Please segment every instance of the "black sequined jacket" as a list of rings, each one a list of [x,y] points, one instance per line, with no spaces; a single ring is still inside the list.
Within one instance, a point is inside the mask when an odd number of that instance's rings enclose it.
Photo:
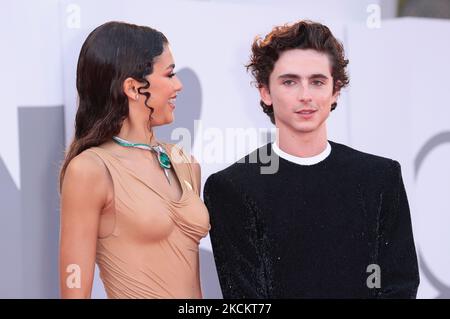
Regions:
[[[321,162],[309,166],[299,165],[278,157],[272,150],[271,144],[265,145],[235,164],[209,177],[204,188],[204,199],[209,211],[211,225],[210,236],[219,279],[224,298],[415,298],[419,282],[418,267],[408,202],[402,178],[400,165],[396,161],[364,153],[331,141],[331,154]]]

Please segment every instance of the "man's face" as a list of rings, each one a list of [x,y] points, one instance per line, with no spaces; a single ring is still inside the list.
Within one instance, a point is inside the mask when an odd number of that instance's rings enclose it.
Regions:
[[[286,129],[293,132],[309,133],[321,130],[326,130],[325,120],[327,119],[331,110],[331,105],[336,101],[338,93],[333,94],[333,79],[331,75],[331,67],[329,58],[326,54],[310,49],[291,49],[281,53],[269,78],[269,88],[265,87],[260,89],[261,98],[266,105],[273,105],[274,114],[277,128],[282,129]]]

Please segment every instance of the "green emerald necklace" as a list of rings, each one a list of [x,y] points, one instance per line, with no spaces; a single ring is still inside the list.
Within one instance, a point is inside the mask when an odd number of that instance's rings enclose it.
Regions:
[[[113,136],[113,140],[118,144],[122,146],[129,147],[133,147],[151,151],[155,152],[157,154],[157,158],[160,166],[162,168],[170,185],[170,180],[168,172],[171,168],[171,164],[170,159],[165,150],[160,144],[153,146],[147,144],[139,143],[133,143],[121,138],[117,136]]]

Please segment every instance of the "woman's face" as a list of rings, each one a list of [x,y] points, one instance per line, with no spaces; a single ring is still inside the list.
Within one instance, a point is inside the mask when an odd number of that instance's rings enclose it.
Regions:
[[[169,45],[164,45],[163,53],[155,59],[152,73],[145,78],[151,83],[148,89],[142,89],[141,92],[150,92],[150,97],[147,104],[154,109],[151,117],[152,119],[151,126],[159,126],[173,122],[174,118],[173,112],[175,107],[177,93],[183,88],[182,84],[173,71],[175,67],[174,61]],[[145,100],[145,96],[139,95],[139,101],[144,104]]]

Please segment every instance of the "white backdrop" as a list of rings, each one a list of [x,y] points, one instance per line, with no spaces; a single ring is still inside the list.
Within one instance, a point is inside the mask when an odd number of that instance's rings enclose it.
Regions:
[[[1,205],[0,212],[0,297],[9,298],[23,297],[28,298],[58,297],[57,256],[59,215],[58,208],[57,178],[59,163],[63,156],[64,133],[62,70],[62,62],[58,7],[60,2],[56,0],[34,1],[0,1],[0,33],[2,41],[0,53],[0,77],[2,124],[0,130],[0,198]]]
[[[415,238],[419,257],[421,276],[418,298],[442,297],[450,298],[450,124],[450,101],[448,97],[450,87],[448,79],[450,72],[450,44],[448,40],[450,33],[450,21],[445,21],[414,18],[403,18],[390,21],[384,21],[380,29],[369,29],[362,25],[352,25],[348,27],[348,48],[351,70],[351,84],[349,99],[351,109],[350,130],[350,142],[355,148],[397,159],[402,165],[403,176],[409,198]]]
[[[5,260],[0,267],[0,297],[57,297],[57,270],[56,266],[58,231],[57,163],[61,158],[63,141],[69,142],[73,132],[73,120],[76,109],[75,68],[81,44],[93,28],[109,20],[119,20],[152,26],[163,32],[171,43],[178,72],[186,87],[177,104],[175,127],[184,126],[194,131],[193,120],[201,120],[201,130],[194,135],[193,153],[201,162],[211,137],[206,131],[213,128],[223,133],[228,128],[271,128],[269,120],[260,110],[257,92],[250,84],[251,78],[244,68],[249,56],[251,43],[255,35],[267,33],[274,25],[306,18],[326,23],[344,43],[350,59],[351,87],[343,92],[338,107],[329,120],[329,138],[350,145],[365,151],[397,159],[401,163],[411,207],[416,243],[420,253],[421,279],[419,298],[450,297],[449,212],[450,169],[447,163],[450,156],[448,132],[450,128],[449,102],[444,95],[449,89],[446,77],[450,70],[448,37],[450,33],[450,23],[445,21],[418,19],[397,19],[393,21],[382,21],[380,28],[371,28],[369,6],[379,2],[358,0],[334,1],[241,1],[118,1],[17,0],[0,2],[0,31],[7,45],[0,50],[3,123],[0,127],[3,138],[0,147],[0,194],[3,205],[1,212],[0,248]],[[201,242],[201,277],[205,298],[221,297],[208,237]],[[202,180],[253,149],[234,150],[232,159],[202,163]],[[96,276],[93,293],[94,298],[104,298],[103,285]],[[161,137],[170,137],[171,130],[166,128],[159,131]],[[235,139],[224,139],[228,146],[236,144]],[[60,111],[62,104],[65,109],[64,115]]]

